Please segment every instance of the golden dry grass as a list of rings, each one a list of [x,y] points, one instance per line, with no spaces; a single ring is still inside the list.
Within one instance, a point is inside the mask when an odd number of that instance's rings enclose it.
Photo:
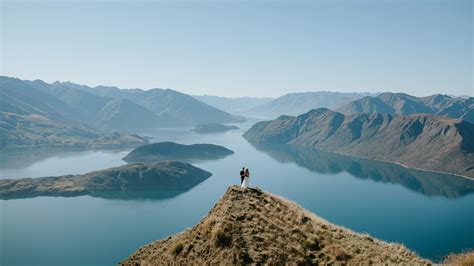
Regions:
[[[272,265],[279,264],[391,264],[418,265],[431,264],[431,262],[420,257],[402,245],[381,241],[366,235],[355,233],[347,229],[332,224],[303,209],[294,203],[280,197],[254,189],[243,189],[237,186],[231,186],[205,218],[192,228],[178,234],[142,247],[121,263],[123,265],[189,264],[268,264]]]
[[[458,254],[451,254],[446,257],[443,262],[444,265],[450,265],[469,266],[474,266],[474,250],[470,250],[472,251],[468,251]]]

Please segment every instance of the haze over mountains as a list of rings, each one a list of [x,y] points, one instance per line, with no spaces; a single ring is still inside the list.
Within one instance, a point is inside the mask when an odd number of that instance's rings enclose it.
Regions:
[[[245,111],[244,113],[250,116],[253,116],[265,118],[275,118],[281,115],[299,115],[309,111],[309,110],[319,108],[327,108],[332,109],[355,100],[372,94],[366,93],[345,93],[325,91],[320,91],[318,92],[310,92],[292,93],[286,94],[271,101]]]
[[[375,113],[370,115],[366,113],[347,115],[324,108],[320,108],[296,117],[292,116],[282,116],[275,120],[262,122],[256,124],[244,134],[245,138],[253,143],[262,144],[268,143],[279,144],[291,144],[316,148],[333,152],[358,156],[372,159],[385,160],[400,163],[409,167],[460,174],[465,176],[474,177],[474,124],[458,119],[432,115],[422,114],[407,116]]]
[[[227,112],[239,114],[244,112],[257,106],[264,104],[273,100],[273,98],[265,98],[247,97],[229,98],[217,96],[205,95],[196,95],[192,96],[199,100],[207,104]]]

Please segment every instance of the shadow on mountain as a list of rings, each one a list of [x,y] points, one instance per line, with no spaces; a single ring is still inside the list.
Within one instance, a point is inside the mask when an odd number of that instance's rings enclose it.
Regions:
[[[379,182],[397,184],[416,192],[421,193],[427,196],[442,196],[448,198],[455,198],[470,194],[474,192],[474,181],[458,176],[406,168],[399,165],[387,162],[366,159],[326,152],[320,150],[289,145],[253,145],[256,149],[264,152],[279,162],[293,162],[311,171],[323,174],[334,174],[342,172],[347,172],[353,176],[360,179],[369,179]]]

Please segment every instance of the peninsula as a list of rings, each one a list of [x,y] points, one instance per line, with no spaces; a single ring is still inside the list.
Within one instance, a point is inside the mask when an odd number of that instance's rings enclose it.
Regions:
[[[190,164],[174,161],[166,161],[153,164],[147,164],[135,163],[93,172],[81,175],[72,175],[48,177],[37,178],[5,179],[0,180],[0,199],[31,198],[41,196],[58,196],[67,197],[85,195],[94,195],[98,193],[111,192],[163,191],[173,191],[188,190],[211,176],[212,174],[199,168],[195,167]]]

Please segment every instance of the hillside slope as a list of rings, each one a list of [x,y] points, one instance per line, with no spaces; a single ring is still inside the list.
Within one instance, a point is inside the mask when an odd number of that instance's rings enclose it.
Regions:
[[[323,108],[320,108],[296,117],[290,116],[282,116],[275,120],[261,122],[256,124],[243,135],[251,143],[262,144],[268,143],[281,144],[292,144],[320,149],[338,153],[354,155],[367,158],[397,162],[409,167],[460,174],[474,178],[474,125],[462,120],[432,115],[416,115],[408,116],[381,114],[360,114],[346,115]]]
[[[63,148],[67,147],[86,148],[113,148],[136,147],[148,143],[148,140],[135,134],[111,132],[107,132],[95,129],[82,124],[73,124],[54,121],[40,115],[22,115],[4,112],[0,112],[0,151],[33,149],[42,148]]]
[[[238,122],[246,121],[241,117],[235,116],[216,108],[206,104],[189,95],[170,89],[152,89],[148,90],[134,89],[120,89],[116,87],[102,86],[98,86],[93,88],[68,82],[63,82],[62,84],[71,88],[80,89],[98,95],[105,97],[109,97],[117,99],[127,99],[150,110],[158,115],[171,117],[178,125],[194,125],[204,123],[215,123]]]
[[[474,124],[474,97],[462,98],[455,98],[445,95],[438,94],[424,97],[417,97],[402,93],[394,93],[386,92],[375,97],[369,96],[358,99],[337,108],[335,110],[346,114],[363,113],[372,113],[395,114],[405,115],[418,114],[433,114],[462,119]]]
[[[299,264],[320,263],[318,264],[349,263],[355,264],[359,263],[426,264],[430,262],[419,257],[414,253],[401,245],[388,243],[373,238],[367,235],[362,235],[330,223],[303,209],[294,203],[274,195],[255,189],[243,189],[233,185],[202,220],[192,228],[173,236],[154,242],[139,249],[128,258],[119,264],[123,265],[190,264],[196,265],[209,264],[221,264],[230,265],[255,263],[260,264],[283,265],[288,263]]]

